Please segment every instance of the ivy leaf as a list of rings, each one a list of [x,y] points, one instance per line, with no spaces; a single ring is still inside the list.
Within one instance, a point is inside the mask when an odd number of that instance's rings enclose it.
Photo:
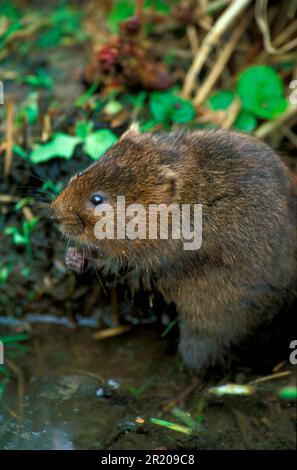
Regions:
[[[119,0],[121,1],[114,2],[114,6],[108,18],[108,26],[112,33],[119,33],[119,23],[135,15],[135,0]],[[172,6],[171,4],[176,2],[178,0],[145,0],[144,4],[144,8],[148,8],[153,9],[160,13],[169,13]]]
[[[144,6],[147,8],[154,8],[157,12],[162,13],[169,13],[171,8],[170,2],[171,3],[176,3],[176,0],[173,0],[173,2],[168,0],[145,0]]]
[[[116,2],[115,3],[113,9],[108,18],[108,26],[112,33],[116,33],[119,32],[119,23],[125,20],[129,17],[134,15],[135,6],[134,5],[134,0],[121,0]]]
[[[79,121],[76,123],[75,130],[75,134],[76,136],[82,138],[80,139],[85,139],[92,131],[93,127],[93,123],[90,121]]]
[[[254,115],[244,110],[241,110],[238,116],[233,125],[235,129],[239,130],[243,132],[252,132],[257,126],[257,120]]]
[[[71,136],[61,133],[57,133],[51,141],[45,144],[40,145],[35,148],[32,152],[30,156],[31,162],[36,164],[44,162],[52,159],[56,157],[62,157],[60,158],[70,159],[74,152],[75,147],[83,140],[79,137]]]
[[[208,103],[211,109],[215,111],[218,110],[224,110],[228,109],[235,97],[235,95],[234,91],[230,90],[223,90],[216,93],[209,98]]]
[[[92,159],[97,160],[117,141],[117,137],[113,133],[113,132],[107,129],[102,129],[92,133],[86,137],[83,148],[84,150]]]
[[[244,110],[251,112],[258,117],[265,119],[272,119],[283,113],[287,107],[287,102],[284,96],[283,89],[283,84],[281,79],[277,72],[272,67],[264,66],[252,66],[243,71],[238,78],[237,86],[237,90],[242,102]]]
[[[176,95],[173,90],[169,90],[164,92],[155,92],[151,93],[149,101],[149,105],[151,113],[154,119],[158,122],[162,122],[169,123],[167,122],[185,123],[191,121],[195,117],[196,113],[195,109],[190,101],[184,99]]]

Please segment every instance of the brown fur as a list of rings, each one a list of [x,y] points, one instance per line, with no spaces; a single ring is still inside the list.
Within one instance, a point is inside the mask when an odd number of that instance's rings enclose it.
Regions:
[[[129,131],[96,163],[92,165],[80,176],[75,176],[53,204],[53,210],[64,232],[82,244],[87,243],[93,248],[99,247],[106,263],[119,263],[149,277],[168,303],[174,302],[180,317],[180,352],[187,366],[197,370],[216,362],[232,344],[236,344],[262,322],[268,323],[285,303],[290,303],[296,298],[297,262],[296,252],[297,242],[297,200],[288,172],[276,154],[265,144],[250,136],[222,130],[214,131],[160,134],[140,133],[134,128]],[[181,240],[97,240],[93,232],[95,219],[88,201],[91,195],[98,192],[106,196],[107,202],[114,203],[117,195],[125,195],[127,204],[140,203],[146,206],[150,203],[203,203],[203,244],[199,251],[183,251]]]

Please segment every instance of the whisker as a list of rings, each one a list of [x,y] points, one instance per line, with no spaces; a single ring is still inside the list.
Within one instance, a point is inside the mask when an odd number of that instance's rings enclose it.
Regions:
[[[96,264],[94,262],[94,269],[98,279],[106,296],[108,296],[108,295],[103,284],[101,280],[98,272],[96,268]],[[92,254],[90,244],[89,246],[89,242],[87,242],[87,245],[90,255]]]

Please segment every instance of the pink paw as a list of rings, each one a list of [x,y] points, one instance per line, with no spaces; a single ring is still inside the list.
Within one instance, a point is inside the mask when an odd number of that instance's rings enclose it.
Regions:
[[[81,251],[74,247],[71,247],[67,249],[65,256],[65,262],[68,268],[73,271],[79,273],[84,271],[86,267],[86,262],[83,251]]]

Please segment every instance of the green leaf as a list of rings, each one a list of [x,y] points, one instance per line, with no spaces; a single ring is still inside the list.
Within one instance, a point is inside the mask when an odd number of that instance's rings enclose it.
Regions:
[[[33,92],[29,93],[27,97],[21,107],[16,119],[19,124],[22,124],[22,119],[24,115],[26,119],[28,124],[35,124],[37,120],[39,112],[38,99],[38,92]]]
[[[121,102],[117,100],[111,100],[105,105],[104,109],[103,109],[106,114],[111,115],[115,114],[119,112],[123,109],[123,106]]]
[[[167,0],[145,0],[144,6],[146,7],[144,8],[152,8],[161,13],[166,13],[170,12],[171,6],[170,4],[172,3],[176,3],[176,0],[171,1]]]
[[[25,341],[29,339],[29,335],[24,333],[25,334],[20,334],[9,336],[0,336],[0,341],[4,344],[17,343],[15,342]]]
[[[18,211],[27,205],[29,205],[33,203],[33,198],[29,196],[25,197],[24,197],[18,201],[15,205],[14,209],[17,211]]]
[[[297,387],[295,386],[286,386],[279,391],[279,394],[278,394],[280,398],[290,400],[296,400],[297,398]]]
[[[252,132],[257,126],[257,119],[250,113],[244,110],[241,110],[238,116],[233,125],[234,128],[243,132]]]
[[[23,223],[24,229],[28,230],[29,232],[35,228],[39,221],[39,218],[37,217],[33,217],[30,221],[26,221]]]
[[[117,141],[117,137],[113,133],[113,132],[107,129],[101,129],[89,135],[85,140],[84,147],[83,145],[84,150],[92,159],[97,160]]]
[[[78,121],[76,124],[75,131],[75,135],[79,137],[84,140],[92,131],[93,127],[93,123],[90,121]]]
[[[27,152],[21,148],[21,147],[16,144],[13,144],[13,152],[17,155],[21,157],[22,159],[26,160],[27,158]]]
[[[99,81],[100,80],[96,79],[87,91],[77,98],[74,104],[77,107],[81,107],[85,105],[89,100],[93,94],[94,94],[97,89],[99,84]]]
[[[111,31],[111,32],[115,33],[119,32],[119,23],[127,19],[128,17],[133,16],[135,10],[134,1],[135,0],[121,0],[114,3],[114,6],[108,18],[108,26]]]
[[[235,97],[235,95],[234,91],[228,90],[221,90],[223,91],[219,91],[213,95],[209,98],[208,103],[209,107],[213,110],[224,110],[228,109]]]
[[[184,99],[176,95],[173,90],[169,90],[164,92],[154,92],[150,94],[149,104],[150,110],[154,119],[158,122],[162,122],[169,123],[167,122],[185,123],[191,121],[195,117],[196,113],[195,109],[190,101]]]
[[[62,157],[60,158],[70,159],[74,153],[75,147],[83,140],[79,137],[71,136],[61,133],[57,133],[51,141],[45,144],[39,145],[33,150],[30,156],[31,162],[36,164],[44,162],[52,159],[56,157]]]
[[[53,199],[61,192],[62,188],[63,190],[61,182],[57,183],[52,182],[51,180],[47,180],[42,184],[41,189],[46,192],[47,192],[51,193],[49,195],[51,199]]]
[[[25,245],[27,242],[26,237],[22,234],[19,232],[18,228],[14,226],[10,226],[10,227],[5,228],[4,233],[6,235],[12,235],[13,241],[14,244],[19,245]]]
[[[39,87],[43,88],[50,89],[53,87],[53,81],[51,77],[44,69],[40,68],[36,70],[36,75],[29,75],[22,77],[24,78],[20,78],[20,83],[25,83],[33,87]]]
[[[284,96],[283,89],[283,84],[281,79],[277,72],[272,67],[264,66],[252,66],[241,73],[238,79],[237,86],[237,91],[242,101],[243,109],[250,112],[263,119],[272,119],[283,113],[287,107],[287,102]]]
[[[11,263],[4,266],[0,269],[0,285],[4,284],[7,280],[12,269],[12,265]]]

